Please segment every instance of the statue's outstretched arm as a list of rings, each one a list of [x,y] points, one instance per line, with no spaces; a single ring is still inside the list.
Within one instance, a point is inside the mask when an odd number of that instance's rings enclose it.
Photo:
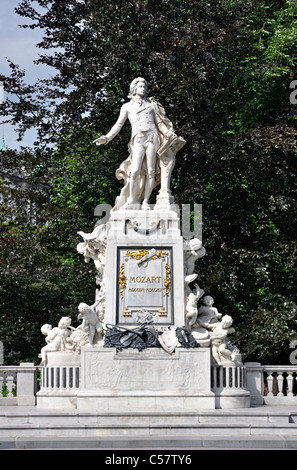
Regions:
[[[119,117],[117,121],[107,135],[105,135],[101,136],[92,142],[97,144],[98,145],[106,144],[109,142],[119,133],[123,126],[128,116],[127,108],[125,104],[124,104],[121,109]]]

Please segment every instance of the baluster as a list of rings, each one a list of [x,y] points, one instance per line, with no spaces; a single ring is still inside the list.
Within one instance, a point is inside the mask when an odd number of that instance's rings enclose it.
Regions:
[[[267,379],[267,386],[268,392],[267,396],[273,396],[273,372],[268,372]]]
[[[3,389],[4,377],[2,374],[0,377],[0,397],[4,396],[3,395]]]
[[[6,383],[8,391],[8,395],[6,396],[11,397],[13,396],[12,390],[13,390],[14,381],[14,377],[12,376],[8,376],[6,380],[8,381]]]
[[[238,369],[237,367],[233,367],[233,388],[238,388]]]
[[[282,389],[283,391],[283,382],[284,378],[283,377],[282,372],[279,372],[277,376],[278,392],[277,396],[284,396]]]
[[[43,391],[45,387],[45,380],[44,371],[44,367],[42,367],[41,370],[40,385],[41,391]]]
[[[55,367],[53,367],[53,378],[52,376],[53,380],[53,384],[52,382],[53,388],[53,390],[56,391],[57,389],[57,368]]]
[[[69,390],[69,367],[66,367],[66,390]]]
[[[245,388],[245,371],[244,367],[240,367],[239,370],[239,387],[241,388]]]
[[[288,371],[287,379],[288,391],[287,396],[288,396],[292,397],[293,395],[293,377],[292,373],[289,373]]]

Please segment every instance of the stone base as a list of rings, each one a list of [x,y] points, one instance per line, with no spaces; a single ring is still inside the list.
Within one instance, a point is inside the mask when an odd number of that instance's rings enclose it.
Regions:
[[[72,394],[67,395],[67,392],[62,394],[58,392],[41,392],[43,391],[37,393],[37,407],[40,409],[63,410],[75,410],[77,407],[77,396]]]
[[[41,369],[41,388],[37,395],[37,407],[41,409],[95,411],[99,413],[148,413],[195,413],[201,410],[250,408],[250,393],[246,390],[245,370],[244,366],[229,365],[217,368],[211,365],[211,348],[201,348],[189,349],[177,348],[173,354],[169,354],[160,348],[152,348],[141,351],[131,348],[120,351],[114,348],[94,347],[83,347],[80,355],[61,353],[49,353],[47,365]]]
[[[52,409],[69,410],[76,409],[77,405],[77,392],[79,388],[81,360],[81,355],[63,352],[52,352],[47,354],[47,366],[41,368],[41,385],[40,390],[37,394],[37,407],[44,409]]]
[[[148,409],[155,413],[165,410],[166,413],[173,412],[180,412],[184,413],[189,412],[193,412],[201,410],[208,410],[215,409],[215,404],[213,395],[210,391],[210,397],[197,395],[191,397],[168,395],[161,396],[160,394],[151,395],[143,394],[137,397],[127,394],[120,394],[117,396],[105,394],[102,397],[97,394],[92,395],[88,393],[79,392],[77,398],[77,409],[86,411],[95,410],[99,412],[101,410],[112,413],[119,412],[124,409],[128,412],[133,413],[140,412],[144,412]]]
[[[130,411],[170,412],[174,411],[191,412],[203,409],[215,409],[215,397],[210,387],[210,350],[206,348],[188,349],[178,349],[171,355],[160,349],[148,349],[140,352],[130,349],[121,351],[111,348],[82,348],[82,363],[81,386],[77,394],[77,409],[95,409],[107,412]]]
[[[177,213],[179,213],[179,209],[175,202],[170,190],[160,190],[159,193],[156,198],[156,203],[154,207],[155,210],[160,211],[173,211]]]
[[[227,409],[250,408],[250,392],[242,389],[237,390],[226,390],[220,393],[217,393],[215,397],[215,409]]]

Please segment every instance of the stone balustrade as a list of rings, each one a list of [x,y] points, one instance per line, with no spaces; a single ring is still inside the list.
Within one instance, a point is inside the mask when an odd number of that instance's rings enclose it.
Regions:
[[[37,375],[39,368],[32,363],[22,363],[18,366],[0,366],[0,405],[21,405],[28,406],[35,405],[36,401],[37,385]]]
[[[17,404],[16,394],[17,372],[17,367],[1,366],[0,369],[0,404],[5,400],[5,404],[9,404],[13,405]]]
[[[295,399],[294,402],[297,401],[297,366],[263,366],[264,373],[264,377],[266,385],[264,403],[271,404],[275,403],[280,404],[284,404]]]
[[[221,401],[225,396],[232,397],[232,393],[241,389],[250,391],[250,405],[283,405],[297,403],[297,366],[287,365],[264,365],[254,362],[249,362],[241,366],[233,367],[223,366],[219,367],[213,365],[211,369],[211,389]],[[49,391],[74,392],[80,388],[80,368],[72,366],[61,366],[45,367],[35,366],[31,363],[22,363],[18,366],[0,366],[0,406],[14,405],[23,405],[32,406],[36,405],[37,377],[40,371],[40,391]]]
[[[250,406],[250,394],[247,388],[246,369],[244,365],[228,364],[220,366],[214,365],[211,366],[211,390],[215,395],[216,408],[241,408]]]
[[[79,388],[80,384],[80,368],[72,366],[53,366],[51,367],[42,367],[41,371],[40,390],[44,392],[45,391],[59,391],[63,392],[72,391]]]
[[[276,366],[270,365],[262,365],[259,363],[247,363],[245,364],[247,371],[247,387],[251,394],[251,404],[258,405],[264,404],[275,405],[283,405],[297,403],[297,366],[287,365],[280,365]]]
[[[212,366],[211,379],[211,390],[216,391],[223,389],[233,389],[235,390],[239,388],[246,388],[246,370],[244,366],[234,366],[230,367],[226,366]]]

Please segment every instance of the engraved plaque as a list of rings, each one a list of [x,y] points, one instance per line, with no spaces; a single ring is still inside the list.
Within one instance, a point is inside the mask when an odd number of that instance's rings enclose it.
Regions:
[[[117,285],[117,323],[125,325],[142,325],[146,324],[155,325],[168,325],[173,324],[173,314],[172,291],[173,287],[172,276],[172,247],[153,248],[149,247],[135,248],[119,247],[117,255],[118,268]]]

